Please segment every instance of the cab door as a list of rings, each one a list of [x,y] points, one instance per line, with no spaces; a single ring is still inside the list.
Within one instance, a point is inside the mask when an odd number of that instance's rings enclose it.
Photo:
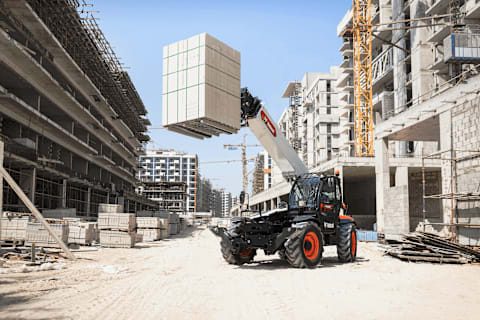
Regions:
[[[341,207],[341,192],[339,183],[337,182],[338,178],[332,176],[325,179],[320,193],[320,200],[319,206],[321,214],[325,217],[326,222],[333,223],[337,222],[339,212]]]

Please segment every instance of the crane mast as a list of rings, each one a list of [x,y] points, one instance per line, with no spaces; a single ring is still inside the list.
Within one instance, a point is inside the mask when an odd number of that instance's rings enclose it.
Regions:
[[[373,117],[372,94],[372,44],[371,40],[372,34],[371,11],[371,0],[353,0],[353,26],[354,64],[354,106],[355,128],[355,155],[361,157],[374,155],[373,142]]]

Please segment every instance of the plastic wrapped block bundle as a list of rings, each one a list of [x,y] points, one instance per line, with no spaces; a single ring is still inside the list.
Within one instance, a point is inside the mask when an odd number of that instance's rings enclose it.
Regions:
[[[156,241],[161,239],[161,229],[137,229],[137,233],[143,235],[143,241]]]
[[[69,230],[68,243],[83,245],[89,245],[93,243],[96,239],[95,231],[95,223],[81,222],[69,222]]]
[[[136,220],[137,228],[153,228],[160,229],[162,226],[162,219],[157,217],[137,217]]]
[[[60,247],[53,237],[51,236],[41,223],[34,223],[31,222],[27,223],[25,245],[29,246],[33,243],[39,247],[49,247],[58,248]],[[68,224],[49,224],[54,233],[66,244],[68,240],[69,229]]]
[[[7,240],[20,241],[25,240],[27,223],[29,222],[29,217],[2,217],[1,220],[1,229],[0,233],[1,237],[0,240]]]
[[[124,208],[123,205],[111,204],[100,203],[98,208],[98,212],[107,213],[120,213],[124,212]]]
[[[102,247],[123,248],[130,248],[134,247],[136,238],[136,233],[134,232],[112,231],[108,230],[100,230],[100,244]]]
[[[136,226],[136,219],[134,214],[124,213],[98,213],[98,219],[97,221],[99,230],[107,230],[111,229],[125,231],[131,231],[135,230]]]
[[[162,112],[163,125],[169,130],[197,138],[209,137],[223,133],[236,133],[240,128],[240,53],[208,34],[204,33],[163,47],[163,79]]]

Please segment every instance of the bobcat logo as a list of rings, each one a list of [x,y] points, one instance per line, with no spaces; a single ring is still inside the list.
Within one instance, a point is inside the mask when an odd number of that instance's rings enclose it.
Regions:
[[[276,129],[275,127],[269,118],[263,110],[261,112],[261,117],[267,127],[273,136],[276,137]]]

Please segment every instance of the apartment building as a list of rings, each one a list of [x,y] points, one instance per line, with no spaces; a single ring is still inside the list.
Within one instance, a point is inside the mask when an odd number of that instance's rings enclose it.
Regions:
[[[146,117],[147,111],[128,74],[122,67],[94,17],[84,11],[76,1],[0,1],[0,145],[3,165],[39,210],[48,209],[75,208],[78,216],[96,216],[99,203],[122,203],[129,212],[156,205],[143,197],[139,197],[135,192],[138,164],[136,158],[143,153],[142,144],[150,139],[145,133],[150,122]],[[26,211],[25,206],[8,185],[3,185],[3,209],[11,211]]]
[[[221,195],[222,193],[222,216],[225,217],[229,216],[230,215],[230,211],[232,208],[232,196],[230,192],[226,192],[225,190],[222,190]]]
[[[139,159],[141,168],[138,173],[138,179],[143,182],[184,182],[187,186],[187,199],[185,209],[188,212],[197,211],[196,208],[198,185],[198,160],[197,155],[191,155],[183,152],[172,150],[148,150],[145,155],[141,155]]]
[[[137,191],[140,194],[157,203],[159,208],[172,212],[182,213],[186,212],[187,200],[187,183],[183,182],[161,181],[150,181],[148,182],[143,182]]]
[[[455,236],[462,242],[477,245],[480,233],[467,225],[479,220],[480,210],[470,196],[478,190],[478,170],[473,159],[478,159],[474,151],[478,150],[480,141],[475,134],[478,108],[477,90],[480,81],[476,67],[480,60],[479,43],[480,4],[475,1],[421,0],[415,1],[393,0],[373,1],[372,20],[373,24],[450,14],[451,16],[383,25],[375,29],[372,44],[373,61],[372,66],[375,147],[376,217],[379,232],[388,237],[413,230],[426,224],[425,229]],[[344,39],[341,51],[344,58],[345,90],[345,108],[350,108],[352,90],[349,86],[352,71],[349,67],[353,51],[351,33],[352,14],[350,9],[338,27],[338,35]],[[425,207],[422,203],[422,181],[425,181],[426,194]],[[472,178],[477,180],[467,183],[457,183]],[[471,194],[461,198],[459,194]]]

